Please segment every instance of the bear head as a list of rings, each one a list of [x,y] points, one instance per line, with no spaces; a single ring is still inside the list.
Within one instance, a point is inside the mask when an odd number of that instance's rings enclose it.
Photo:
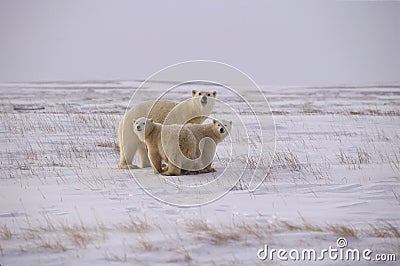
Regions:
[[[153,128],[154,128],[154,124],[153,120],[145,117],[142,117],[135,120],[133,120],[133,129],[135,133],[143,143],[145,139],[146,134],[147,135],[150,134]]]
[[[220,140],[223,140],[229,133],[232,127],[232,121],[224,120],[218,120],[214,119],[213,122],[213,130],[215,135],[220,137]]]
[[[196,105],[200,107],[201,108],[209,108],[211,111],[215,104],[216,95],[216,91],[211,92],[209,91],[202,91],[192,90],[192,99]]]

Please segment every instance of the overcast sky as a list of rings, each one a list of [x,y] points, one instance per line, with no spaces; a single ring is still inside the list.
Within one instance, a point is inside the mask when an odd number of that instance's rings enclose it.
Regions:
[[[53,0],[33,1],[0,0],[0,81],[88,80],[143,79],[164,67],[178,62],[195,59],[206,59],[220,61],[234,66],[249,74],[258,84],[269,85],[364,84],[369,83],[400,83],[400,2],[384,1],[293,1],[289,3],[281,1],[137,1],[106,1],[102,0],[84,1],[57,1]]]

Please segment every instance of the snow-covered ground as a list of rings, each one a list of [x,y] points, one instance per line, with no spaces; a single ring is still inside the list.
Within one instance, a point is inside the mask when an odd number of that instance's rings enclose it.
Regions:
[[[400,86],[262,88],[274,114],[276,126],[276,151],[273,163],[263,184],[253,194],[246,191],[247,181],[242,179],[227,195],[209,204],[198,207],[179,208],[157,201],[142,190],[128,171],[117,169],[119,159],[117,133],[118,124],[138,82],[93,82],[82,83],[38,83],[2,84],[0,92],[0,265],[90,265],[113,264],[144,265],[264,265],[285,263],[302,265],[306,262],[280,261],[275,253],[274,260],[260,260],[256,253],[267,244],[270,249],[313,249],[320,251],[331,246],[338,249],[336,241],[340,237],[345,237],[349,245],[343,249],[372,249],[372,259],[379,253],[396,255],[397,263],[400,257]],[[327,256],[320,264],[340,264],[373,265],[378,262],[330,260]],[[135,96],[137,100],[152,99],[162,93],[152,88],[148,88]],[[210,179],[212,174],[181,177],[192,181]],[[179,102],[190,96],[189,90],[187,95],[178,93],[168,95]],[[230,118],[222,108],[216,108],[213,115]],[[217,97],[229,103],[230,96],[219,90]],[[228,147],[229,142],[225,141],[217,147],[221,153]],[[137,173],[154,175],[152,169],[139,169]],[[253,105],[264,104],[261,99]]]

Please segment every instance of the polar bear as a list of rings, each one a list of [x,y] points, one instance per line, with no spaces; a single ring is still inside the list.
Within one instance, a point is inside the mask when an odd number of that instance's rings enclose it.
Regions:
[[[160,173],[163,175],[181,175],[181,165],[179,149],[186,158],[192,160],[196,157],[196,138],[192,132],[184,125],[179,124],[169,125],[164,125],[155,122],[151,119],[142,117],[133,121],[133,129],[138,138],[146,144],[148,151],[150,161],[156,173]],[[169,164],[166,171],[162,170],[162,160]],[[174,145],[174,140],[172,140],[178,136],[179,141],[179,145]],[[166,145],[163,145],[162,138],[162,134],[165,141]],[[171,163],[170,159],[171,159],[178,164]]]
[[[202,173],[215,172],[216,170],[211,166],[214,156],[215,156],[216,146],[218,144],[225,139],[231,130],[232,126],[232,121],[224,120],[219,120],[213,119],[212,123],[200,125],[194,124],[187,124],[186,127],[191,130],[193,134],[196,138],[196,156],[201,156],[201,159],[197,165],[191,169],[201,169],[197,171],[187,171],[186,174],[193,173]]]
[[[141,159],[142,167],[150,167],[150,163],[144,143],[140,141],[132,129],[132,120],[142,117],[147,117],[153,119],[154,122],[168,124],[173,124],[194,123],[198,124],[203,122],[211,113],[215,105],[216,91],[211,92],[207,91],[199,91],[193,90],[191,99],[178,103],[166,100],[148,101],[140,103],[129,110],[123,117],[119,125],[118,134],[120,153],[120,157],[119,168],[123,169],[132,168],[139,168],[135,165],[132,165],[132,161],[137,151],[138,151]],[[165,121],[168,114],[169,114],[167,121]]]

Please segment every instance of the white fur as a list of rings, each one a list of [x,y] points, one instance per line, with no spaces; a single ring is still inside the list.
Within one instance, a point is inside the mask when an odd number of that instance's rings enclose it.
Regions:
[[[128,168],[139,168],[131,163],[137,151],[139,152],[140,158],[142,163],[142,167],[149,167],[151,166],[145,145],[134,132],[132,128],[132,121],[141,117],[148,117],[159,123],[172,124],[182,124],[194,116],[205,116],[205,118],[191,122],[198,123],[203,122],[206,117],[210,115],[215,104],[216,92],[197,91],[193,91],[191,99],[182,102],[178,104],[171,101],[161,100],[157,102],[161,109],[149,115],[149,113],[156,101],[147,101],[139,104],[129,110],[123,117],[119,125],[118,134],[120,150],[120,157],[119,168],[125,169]],[[207,99],[205,104],[203,97],[205,93]],[[171,116],[167,116],[172,111],[173,111]]]
[[[213,160],[216,152],[216,145],[227,137],[232,127],[232,121],[224,120],[214,120],[212,124],[212,129],[208,128],[208,124],[196,125],[187,125],[188,129],[192,131],[195,136],[197,140],[197,144],[201,152],[201,156],[200,160],[192,161],[196,164],[191,166],[192,169],[197,169],[201,172],[205,172],[216,171],[210,166]],[[214,139],[209,137],[214,133]],[[210,130],[205,131],[206,127]]]
[[[185,168],[185,159],[194,159],[196,155],[196,138],[190,129],[188,129],[186,125],[178,124],[168,125],[164,125],[154,122],[150,119],[144,117],[134,120],[133,127],[134,132],[145,142],[149,152],[149,158],[155,172],[165,175],[181,175],[181,168]],[[162,159],[168,164],[167,170],[162,171]],[[165,138],[166,142],[162,142],[161,134]]]

